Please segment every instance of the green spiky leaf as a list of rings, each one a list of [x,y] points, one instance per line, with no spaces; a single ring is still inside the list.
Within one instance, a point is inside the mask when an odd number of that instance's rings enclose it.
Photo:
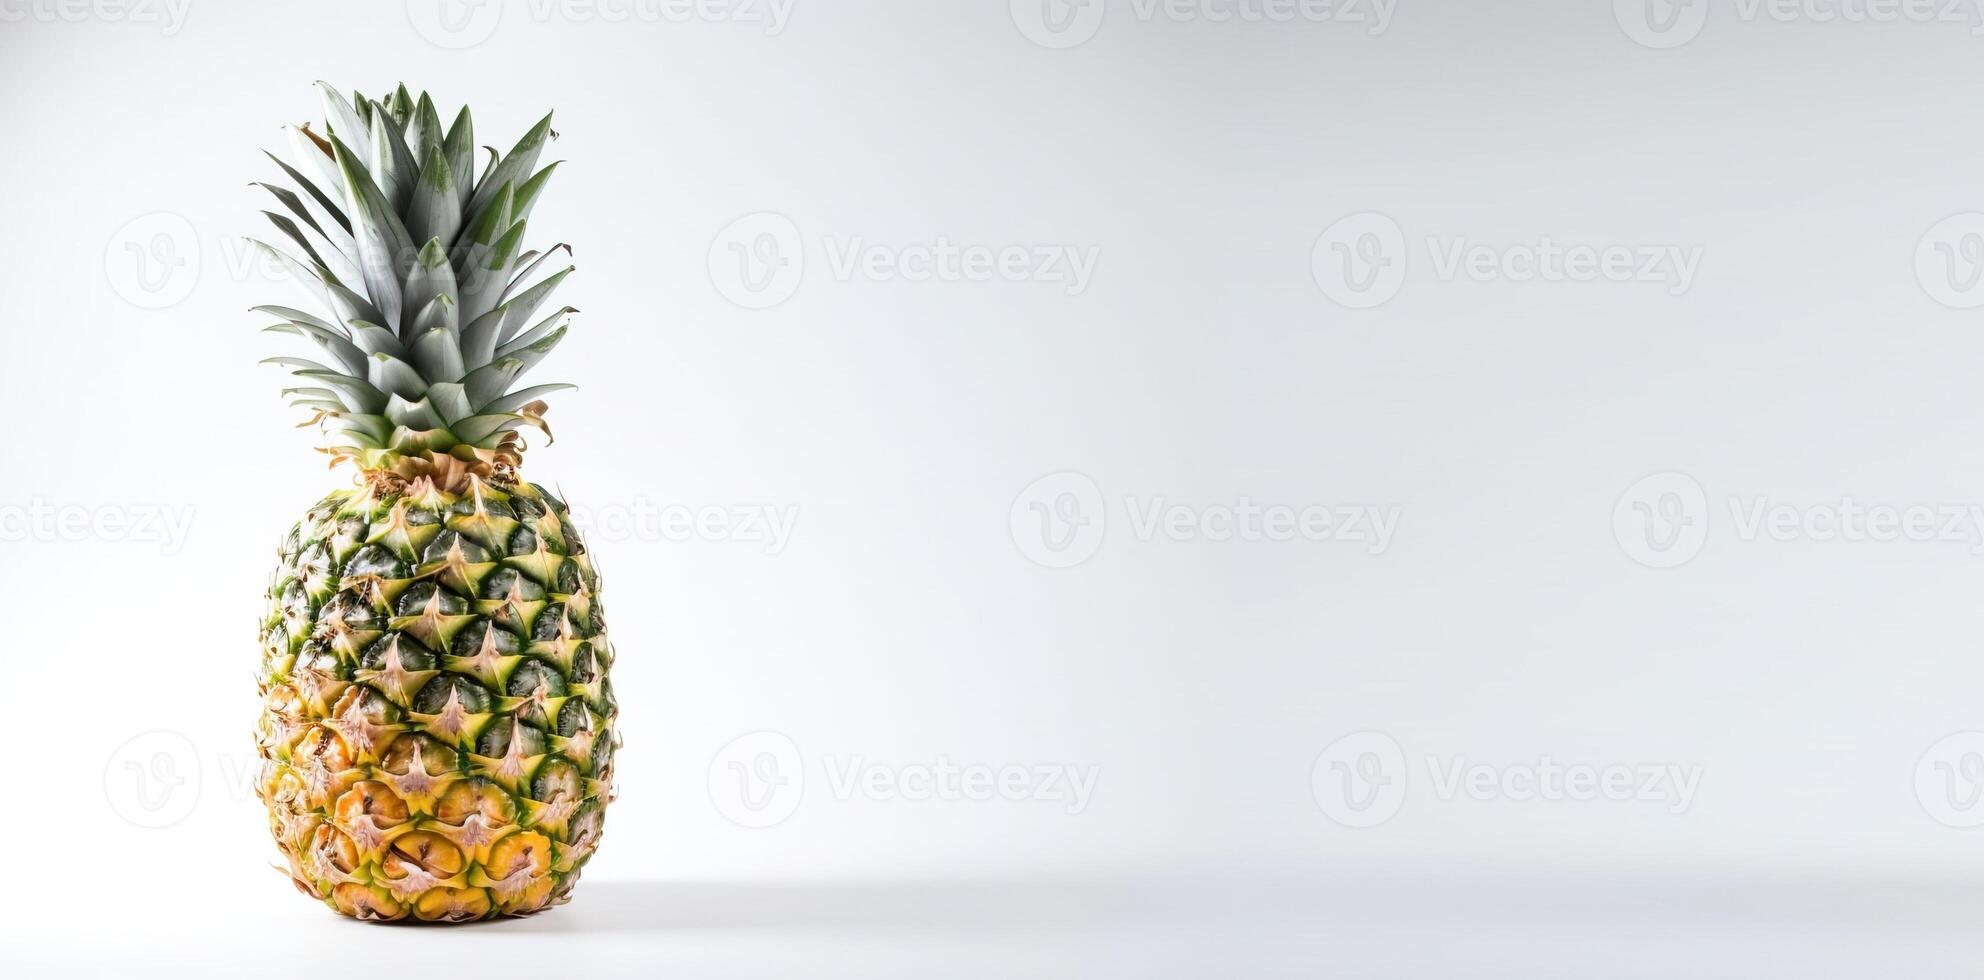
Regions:
[[[458,302],[459,292],[453,268],[449,261],[447,252],[438,239],[432,239],[424,246],[406,281],[404,299],[409,316],[404,326],[403,336],[410,341],[418,332],[436,324],[420,322],[420,318],[435,300],[443,298],[447,300],[448,324],[451,328],[455,325],[454,309]]]
[[[437,145],[428,148],[419,181],[414,192],[407,222],[409,234],[417,241],[437,240],[445,246],[452,246],[461,227],[462,219],[460,200],[453,185],[452,173],[447,164],[443,150]]]
[[[551,136],[552,115],[548,114],[521,138],[509,154],[500,157],[485,177],[478,182],[477,192],[472,198],[468,210],[475,211],[495,196],[501,186],[519,184],[532,176],[539,155]]]
[[[258,307],[278,320],[269,332],[302,337],[326,352],[328,364],[305,358],[271,359],[308,383],[283,391],[291,405],[320,412],[339,442],[330,447],[369,468],[391,467],[409,455],[502,451],[517,449],[516,428],[544,425],[533,402],[568,385],[541,385],[513,392],[519,378],[550,354],[569,333],[569,305],[539,320],[539,310],[572,268],[555,269],[551,258],[571,250],[562,244],[541,252],[526,248],[527,220],[561,164],[537,165],[546,144],[556,137],[547,114],[504,155],[490,149],[487,166],[477,178],[472,117],[464,107],[444,131],[433,98],[400,85],[379,101],[319,83],[326,126],[287,129],[296,153],[290,162],[272,156],[289,184],[263,183],[281,207],[264,212],[288,242],[286,250],[255,241],[291,277],[320,293],[329,316],[283,306]]]
[[[337,160],[344,176],[347,196],[353,206],[354,232],[360,259],[360,271],[370,299],[388,324],[399,324],[403,305],[402,286],[415,258],[413,243],[399,218],[364,166],[341,140],[332,140]]]

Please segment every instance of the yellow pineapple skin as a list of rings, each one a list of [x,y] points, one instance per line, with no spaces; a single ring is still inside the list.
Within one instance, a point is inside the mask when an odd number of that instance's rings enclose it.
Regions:
[[[566,901],[598,844],[611,788],[617,709],[607,674],[613,659],[599,596],[599,577],[564,504],[538,486],[470,479],[460,492],[441,491],[429,480],[371,479],[365,488],[331,494],[308,512],[282,543],[261,634],[258,792],[287,872],[299,890],[342,914],[365,920],[455,922],[531,914]]]

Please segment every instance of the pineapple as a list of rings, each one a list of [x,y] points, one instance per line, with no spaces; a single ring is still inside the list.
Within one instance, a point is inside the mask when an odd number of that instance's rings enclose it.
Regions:
[[[518,386],[518,379],[561,341],[569,308],[537,315],[570,267],[555,257],[570,250],[523,251],[526,220],[557,164],[536,168],[551,131],[548,116],[476,176],[471,118],[465,108],[445,130],[429,96],[411,97],[404,86],[378,102],[322,86],[326,129],[290,128],[295,163],[271,155],[291,185],[264,184],[282,207],[266,213],[296,252],[254,243],[322,296],[325,316],[274,305],[255,308],[281,321],[268,329],[312,340],[326,359],[271,358],[303,381],[284,392],[332,437],[325,453],[356,466],[358,481],[315,504],[282,541],[261,632],[258,792],[295,886],[338,912],[361,919],[459,921],[532,913],[566,900],[598,842],[610,788],[617,707],[606,675],[612,661],[595,567],[560,498],[519,478],[524,426],[545,431],[541,395],[570,385]]]

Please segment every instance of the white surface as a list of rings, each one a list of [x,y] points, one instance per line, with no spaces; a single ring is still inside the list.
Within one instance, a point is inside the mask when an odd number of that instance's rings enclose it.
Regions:
[[[1125,1],[1042,46],[1031,3],[798,2],[784,23],[613,21],[518,3],[439,40],[427,0],[300,3],[194,0],[174,25],[48,6],[0,23],[6,446],[0,462],[0,593],[11,597],[2,745],[10,757],[6,956],[60,968],[213,959],[294,971],[359,944],[425,963],[450,949],[712,975],[1351,973],[1385,975],[1939,975],[1973,962],[1984,770],[1978,498],[1984,479],[1980,263],[1983,46],[1971,23],[1867,23],[1719,2],[1688,43],[1662,50],[1621,4],[1399,3],[1387,24],[1182,21]],[[400,79],[476,108],[479,137],[505,144],[554,107],[564,168],[532,222],[536,242],[572,242],[580,269],[560,294],[584,311],[543,379],[572,381],[526,471],[596,514],[628,741],[604,846],[574,906],[536,923],[453,933],[355,929],[300,900],[262,865],[272,853],[247,785],[254,622],[274,540],[336,483],[280,406],[254,304],[300,299],[242,259],[281,124],[315,116],[317,77],[376,94]],[[1451,249],[1548,243],[1685,259],[1687,281],[1484,281],[1441,270]],[[1222,540],[1138,529],[1158,501],[1215,530],[1242,506],[1368,506],[1398,518],[1386,540]],[[1094,258],[1083,280],[906,281],[878,271],[940,245]],[[1957,540],[1840,540],[1827,523],[1846,497],[1893,510],[1955,507]],[[776,547],[741,524],[704,535],[610,525],[649,506],[797,515]],[[948,765],[1021,773],[1008,798],[906,799],[884,790]],[[190,515],[183,533],[12,531],[37,503],[93,516]],[[1357,292],[1339,264],[1368,234],[1401,273]],[[147,284],[135,252],[164,243],[177,271]],[[1783,505],[1788,532],[1743,531],[1755,509]],[[1079,802],[1036,773],[1094,774]],[[836,272],[857,238],[881,264]]]
[[[240,906],[214,922],[211,909],[169,907],[78,946],[43,939],[9,954],[30,975],[260,977],[321,955],[319,971],[336,974],[347,962],[415,968],[493,967],[516,977],[571,970],[598,977],[1187,977],[1705,977],[1898,977],[1971,975],[1984,944],[1970,927],[1984,910],[1971,883],[1861,879],[1678,879],[1666,876],[1376,873],[1363,869],[1324,880],[1187,876],[781,882],[610,882],[590,885],[572,905],[526,920],[447,928],[370,925],[324,915],[300,903]]]

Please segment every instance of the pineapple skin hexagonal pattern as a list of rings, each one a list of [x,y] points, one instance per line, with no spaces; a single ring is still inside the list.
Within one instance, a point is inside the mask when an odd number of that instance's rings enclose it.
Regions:
[[[283,540],[261,635],[258,793],[288,873],[299,890],[342,914],[362,919],[454,922],[530,914],[567,901],[598,843],[611,790],[617,708],[607,674],[613,661],[595,568],[563,502],[535,484],[472,481],[458,494],[417,478],[333,493],[311,509]]]

